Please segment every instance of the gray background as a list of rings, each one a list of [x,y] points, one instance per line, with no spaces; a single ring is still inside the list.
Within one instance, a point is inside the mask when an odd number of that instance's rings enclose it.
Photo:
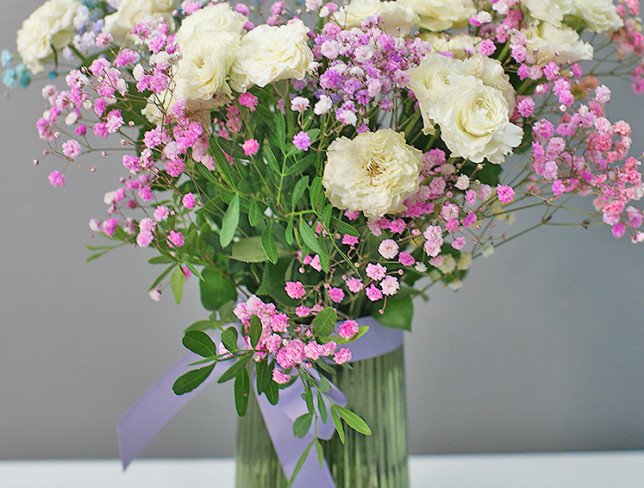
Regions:
[[[640,250],[626,241],[614,242],[607,226],[590,230],[547,228],[499,249],[493,257],[476,262],[464,288],[458,293],[435,287],[430,304],[418,304],[413,334],[407,341],[410,441],[414,453],[644,449],[644,328],[641,279],[644,268]],[[185,303],[178,308],[168,296],[160,305],[148,300],[146,289],[156,275],[139,251],[126,249],[87,265],[84,244],[92,242],[86,223],[91,216],[103,216],[102,194],[113,187],[121,166],[117,161],[97,161],[100,170],[95,176],[71,170],[68,187],[57,191],[49,187],[46,176],[59,162],[45,162],[36,169],[30,164],[41,148],[33,123],[44,106],[36,89],[0,100],[0,395],[0,458],[110,458],[118,456],[114,423],[136,397],[183,353],[180,345],[181,329],[202,316],[194,282],[190,284]],[[233,453],[235,416],[230,388],[214,385],[179,414],[146,452],[150,456],[224,456]],[[614,83],[613,115],[634,122],[635,151],[642,151],[642,99],[631,94],[627,83]],[[41,2],[34,0],[3,0],[0,24],[0,46],[12,47],[19,23]]]

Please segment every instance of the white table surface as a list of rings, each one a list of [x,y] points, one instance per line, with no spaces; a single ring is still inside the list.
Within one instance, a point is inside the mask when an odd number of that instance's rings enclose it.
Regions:
[[[576,453],[554,454],[423,456],[412,457],[410,461],[411,488],[644,488],[644,452],[612,452],[608,453]],[[134,462],[125,474],[121,472],[118,461],[0,461],[0,488],[234,488],[234,461],[229,459],[210,460],[142,460]]]

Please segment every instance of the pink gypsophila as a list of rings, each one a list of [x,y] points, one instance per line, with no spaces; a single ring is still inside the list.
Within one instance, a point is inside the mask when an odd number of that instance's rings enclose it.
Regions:
[[[306,294],[306,290],[301,282],[287,282],[284,288],[289,297],[293,299],[299,299],[303,298]]]
[[[358,323],[354,320],[345,320],[338,328],[338,334],[346,340],[350,340],[359,332],[359,328]]]

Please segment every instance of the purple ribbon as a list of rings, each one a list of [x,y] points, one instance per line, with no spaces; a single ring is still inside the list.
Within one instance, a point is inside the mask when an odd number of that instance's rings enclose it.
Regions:
[[[175,415],[209,384],[218,380],[233,363],[227,362],[218,363],[209,378],[192,392],[181,396],[175,395],[171,388],[176,379],[191,369],[190,364],[203,358],[190,352],[143,393],[117,423],[120,454],[124,469],[138,456]],[[277,455],[287,478],[290,478],[302,453],[313,440],[314,433],[310,430],[304,438],[295,438],[292,427],[295,420],[309,410],[301,396],[304,390],[300,382],[294,382],[291,386],[280,391],[279,405],[271,405],[265,396],[256,395],[264,420]],[[374,358],[396,350],[403,344],[403,331],[386,328],[370,316],[357,320],[360,326],[369,326],[369,332],[355,342],[347,345],[352,354],[352,362]],[[294,488],[334,488],[335,484],[327,464],[320,466],[315,450],[311,449],[293,485]],[[318,439],[329,440],[335,431],[331,418],[326,423],[318,422]],[[328,395],[333,402],[342,406],[346,405],[346,397],[333,385]],[[219,332],[212,333],[214,341],[219,342]]]

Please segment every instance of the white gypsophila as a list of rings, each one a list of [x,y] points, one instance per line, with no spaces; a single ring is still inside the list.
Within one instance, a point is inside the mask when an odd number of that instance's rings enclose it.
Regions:
[[[508,102],[499,90],[484,84],[480,79],[470,75],[454,75],[451,80],[450,87],[444,96],[436,119],[441,129],[441,137],[451,152],[455,156],[479,163],[487,159],[491,163],[500,164],[511,151],[522,142],[523,130],[509,121],[510,114]]]
[[[333,105],[333,101],[329,96],[325,95],[321,95],[319,101],[315,104],[314,109],[314,113],[317,115],[323,115],[329,112]]]
[[[393,260],[397,256],[399,251],[399,247],[397,243],[392,239],[384,239],[380,244],[378,250],[382,257],[388,260]]]
[[[229,73],[240,45],[243,26],[246,21],[245,17],[233,11],[227,3],[210,6],[196,12],[184,20],[176,35],[176,41],[180,50],[181,58],[176,67],[174,74],[177,98],[187,101],[189,109],[199,110],[213,107],[221,104],[230,97],[231,91],[228,81]]]
[[[417,23],[419,19],[412,8],[397,1],[363,0],[353,0],[346,6],[341,8],[334,14],[334,18],[338,24],[344,28],[360,27],[363,22],[368,18],[378,16],[381,20],[380,25],[383,30],[388,34],[396,36],[406,36]]]
[[[476,52],[476,46],[483,40],[479,37],[471,36],[467,34],[461,34],[452,36],[442,33],[425,32],[420,35],[422,39],[430,44],[433,52],[438,53],[451,53],[456,59],[463,59],[470,56]]]
[[[417,149],[407,145],[403,134],[390,129],[382,129],[375,132],[360,133],[353,139],[342,137],[332,142],[327,151],[327,159],[323,176],[323,182],[327,197],[334,207],[344,210],[361,211],[368,219],[377,219],[386,214],[394,214],[403,211],[405,199],[418,191],[420,173],[422,166],[422,153]]]
[[[522,4],[529,12],[532,17],[536,19],[548,22],[554,25],[559,26],[563,20],[564,16],[571,13],[573,6],[573,0],[522,0]]]
[[[111,34],[115,42],[119,45],[126,45],[132,42],[131,32],[137,24],[148,17],[156,19],[162,18],[172,29],[174,27],[173,12],[178,6],[179,0],[119,0],[116,12],[105,17],[105,31]]]
[[[612,0],[573,0],[572,12],[571,13],[583,19],[590,30],[598,33],[608,31],[617,30],[623,26],[623,21],[617,12],[616,7]]]
[[[18,32],[16,42],[18,52],[27,68],[33,73],[38,73],[44,71],[44,64],[54,60],[54,49],[59,50],[64,48],[73,40],[75,33],[74,20],[81,5],[77,0],[48,0],[31,14],[29,18],[24,21],[21,28]]]
[[[472,0],[398,0],[403,4],[412,8],[415,13],[419,16],[419,27],[431,31],[443,31],[455,27],[465,26],[470,18],[478,12]]]
[[[313,60],[313,54],[308,45],[308,28],[302,21],[298,19],[281,26],[260,25],[249,32],[242,38],[240,47],[231,72],[231,84],[236,91],[243,92],[254,85],[262,87],[277,81],[289,79],[303,80]]]
[[[529,62],[542,66],[554,60],[557,64],[572,63],[582,60],[591,60],[593,57],[593,46],[585,42],[581,39],[576,31],[566,26],[558,27],[544,21],[539,25],[531,25],[526,31],[526,38],[527,58]]]

